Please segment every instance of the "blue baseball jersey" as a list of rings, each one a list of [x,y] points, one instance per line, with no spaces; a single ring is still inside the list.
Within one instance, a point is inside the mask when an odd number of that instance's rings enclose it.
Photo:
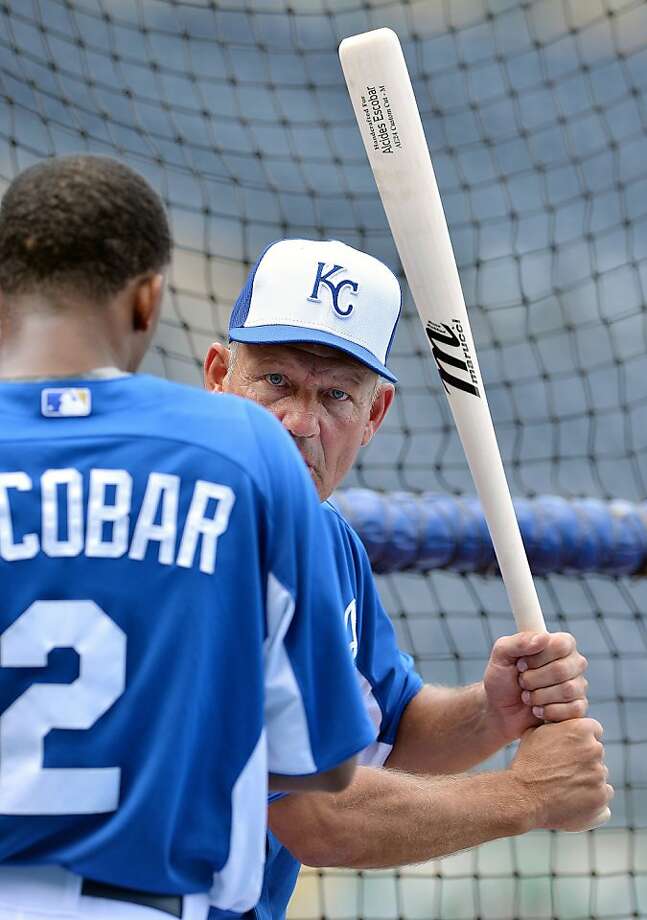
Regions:
[[[0,780],[0,864],[57,864],[93,880],[160,893],[179,894],[210,891],[214,913],[248,911],[260,894],[265,850],[267,773],[309,774],[334,767],[370,743],[376,734],[363,705],[342,624],[344,604],[327,527],[309,476],[289,436],[269,413],[238,397],[212,395],[145,375],[111,379],[0,384]]]
[[[380,601],[366,551],[358,536],[330,501],[322,505],[334,547],[337,569],[341,581],[348,643],[354,660],[366,707],[375,727],[377,738],[359,755],[358,762],[365,765],[382,766],[388,757],[395,740],[400,719],[407,705],[422,687],[422,680],[415,670],[410,656],[399,650],[391,622]],[[301,865],[272,833],[268,832],[266,863],[262,895],[255,909],[250,915],[258,920],[283,920]]]

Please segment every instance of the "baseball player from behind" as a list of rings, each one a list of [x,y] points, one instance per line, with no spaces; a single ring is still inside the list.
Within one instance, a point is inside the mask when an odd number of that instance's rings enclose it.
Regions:
[[[335,562],[313,485],[291,440],[268,412],[232,396],[214,403],[201,391],[133,374],[155,329],[171,247],[162,203],[141,177],[111,159],[81,156],[46,161],[24,172],[11,184],[0,206],[0,579],[4,601],[0,615],[0,918],[169,918],[240,917],[252,908],[262,888],[268,780],[272,789],[341,790],[353,775],[353,755],[375,735],[361,700],[341,623],[342,603]]]
[[[377,741],[364,751],[352,785],[336,796],[290,794],[273,800],[269,808],[268,856],[263,894],[254,914],[260,920],[283,919],[301,861],[313,866],[380,868],[415,863],[537,827],[572,829],[587,827],[611,796],[597,721],[586,719],[586,663],[569,634],[519,634],[496,640],[482,682],[458,689],[423,685],[408,656],[398,650],[391,624],[381,604],[361,541],[328,498],[354,463],[358,451],[376,434],[393,400],[395,377],[385,364],[400,312],[401,298],[397,278],[377,260],[337,241],[286,240],[270,245],[253,268],[230,318],[230,348],[215,342],[205,360],[205,382],[208,390],[240,394],[266,406],[292,435],[318,489],[333,542],[343,591],[347,636],[369,712],[378,732]],[[474,775],[464,772],[518,737],[522,739],[511,769]],[[540,725],[543,717],[560,724]]]

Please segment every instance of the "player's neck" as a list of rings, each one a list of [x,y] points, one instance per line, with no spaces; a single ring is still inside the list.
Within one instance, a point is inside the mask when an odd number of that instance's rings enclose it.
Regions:
[[[114,367],[126,371],[124,356],[119,354],[108,336],[88,317],[77,318],[71,315],[41,313],[22,317],[19,324],[9,322],[3,323],[0,329],[0,379],[30,378],[47,378],[78,375],[82,376],[100,367]]]

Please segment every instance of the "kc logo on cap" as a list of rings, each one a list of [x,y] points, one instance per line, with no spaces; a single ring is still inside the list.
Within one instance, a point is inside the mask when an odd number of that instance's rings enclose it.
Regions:
[[[353,294],[357,294],[359,287],[358,283],[348,278],[340,280],[335,284],[329,279],[334,275],[345,269],[340,265],[334,265],[326,272],[326,262],[318,262],[318,267],[312,292],[308,298],[309,301],[318,303],[322,301],[318,295],[321,284],[325,284],[328,288],[332,297],[332,306],[337,315],[344,318],[349,316],[352,312],[355,306],[351,301],[345,308],[339,304],[339,296],[341,291],[347,287]]]
[[[230,319],[229,340],[252,344],[271,344],[312,343],[339,349],[394,383],[396,379],[385,363],[392,344],[401,308],[401,294],[398,280],[390,269],[376,258],[336,240],[323,241],[288,239],[273,243],[266,248],[249,274],[245,285],[236,301]]]

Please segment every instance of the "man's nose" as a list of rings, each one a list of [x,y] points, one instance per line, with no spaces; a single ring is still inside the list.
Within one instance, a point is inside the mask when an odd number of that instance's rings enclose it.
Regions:
[[[294,438],[309,438],[316,437],[319,433],[319,420],[316,406],[311,403],[302,401],[291,401],[288,405],[284,407],[279,416],[281,422]]]

